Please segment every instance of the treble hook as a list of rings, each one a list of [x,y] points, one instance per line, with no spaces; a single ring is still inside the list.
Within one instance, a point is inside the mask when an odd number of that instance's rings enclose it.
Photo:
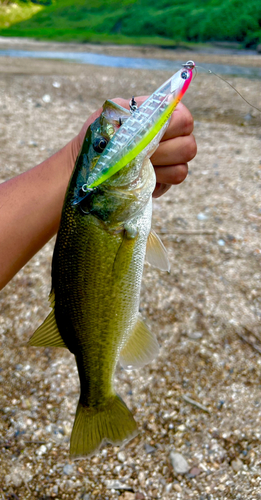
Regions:
[[[135,100],[134,95],[131,100],[129,102],[130,112],[132,113],[138,109],[138,106],[136,101]]]

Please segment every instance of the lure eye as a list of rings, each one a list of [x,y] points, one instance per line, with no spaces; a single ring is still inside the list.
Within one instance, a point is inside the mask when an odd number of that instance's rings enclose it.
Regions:
[[[98,153],[101,153],[106,147],[108,143],[108,142],[105,138],[101,137],[94,140],[93,146],[94,150]]]
[[[188,71],[184,70],[181,74],[181,78],[185,80],[189,78],[189,74]]]

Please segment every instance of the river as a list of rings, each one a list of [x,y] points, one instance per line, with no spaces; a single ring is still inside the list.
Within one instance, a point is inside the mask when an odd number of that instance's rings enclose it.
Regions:
[[[48,59],[63,60],[85,64],[123,68],[175,71],[180,68],[185,61],[176,60],[176,61],[164,59],[142,58],[115,56],[100,54],[85,52],[56,51],[34,50],[4,49],[6,50],[0,50],[0,56],[4,56],[20,58]],[[210,70],[216,73],[224,75],[232,75],[251,78],[261,78],[261,68],[257,67],[247,67],[238,65],[220,64],[213,64],[201,63],[199,69],[207,72]]]

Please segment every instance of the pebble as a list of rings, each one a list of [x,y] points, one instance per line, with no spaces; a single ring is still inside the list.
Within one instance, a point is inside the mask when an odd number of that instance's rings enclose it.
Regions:
[[[173,483],[170,483],[166,485],[165,489],[166,493],[168,493],[172,490],[173,486]]]
[[[203,335],[202,332],[198,331],[194,331],[196,332],[192,332],[188,333],[188,337],[193,340],[197,340],[201,338],[202,338]]]
[[[188,476],[189,478],[193,478],[199,475],[202,471],[202,469],[199,469],[201,468],[194,466],[196,467],[192,467],[189,472]]]
[[[122,495],[119,497],[123,500],[136,500],[135,498],[135,494],[131,492],[124,492],[123,495]]]
[[[74,472],[74,466],[70,464],[66,464],[63,468],[63,474],[68,475],[73,474]]]
[[[170,459],[172,466],[174,470],[177,474],[184,474],[188,472],[189,470],[189,466],[186,460],[181,454],[177,452],[171,451],[170,455]]]
[[[142,469],[138,474],[138,478],[140,485],[141,483],[142,487],[145,480],[145,473]]]
[[[36,452],[37,455],[40,456],[41,456],[47,452],[47,447],[45,445],[41,445],[40,447]]]
[[[12,486],[19,487],[24,483],[27,483],[31,481],[33,477],[33,474],[28,469],[24,469],[20,466],[14,467],[11,473],[5,476],[5,483]]]
[[[207,215],[203,213],[199,213],[197,216],[197,220],[202,221],[204,221],[208,219],[208,216]]]
[[[105,482],[106,486],[108,489],[121,490],[132,490],[132,486],[131,488],[130,486],[125,484],[118,480],[108,480],[106,481]]]
[[[173,488],[174,490],[178,492],[182,492],[182,488],[178,483],[174,483]]]
[[[234,460],[231,463],[231,465],[234,471],[236,472],[240,471],[243,467],[243,462],[238,458]]]
[[[74,489],[76,487],[75,483],[71,480],[67,480],[65,484],[65,488],[69,490],[72,489]]]
[[[61,84],[59,82],[55,81],[56,82],[52,82],[54,83],[52,84],[54,88],[60,88],[61,86]]]
[[[125,453],[123,451],[119,451],[121,452],[118,452],[117,457],[119,461],[123,463],[124,461],[125,463],[126,458]]]
[[[145,443],[144,447],[146,454],[150,454],[155,452],[156,450],[156,448],[147,443]]]
[[[48,103],[52,102],[51,101],[51,96],[49,94],[45,94],[42,98],[43,102]]]
[[[219,246],[224,246],[225,245],[225,241],[223,239],[219,239],[217,243],[218,243]]]
[[[32,147],[37,147],[38,145],[38,143],[36,141],[32,140],[31,139],[28,143],[29,146]]]
[[[234,242],[236,240],[235,236],[231,234],[227,234],[226,239],[231,242]]]
[[[21,486],[23,481],[22,482],[22,477],[20,473],[16,473],[14,470],[12,473],[5,476],[5,481],[7,485],[11,485],[16,487],[20,487]]]
[[[63,431],[64,429],[64,433],[66,436],[70,436],[71,434],[72,429],[71,425],[64,425]]]
[[[90,500],[91,498],[91,494],[89,493],[85,494],[84,493],[83,500]]]

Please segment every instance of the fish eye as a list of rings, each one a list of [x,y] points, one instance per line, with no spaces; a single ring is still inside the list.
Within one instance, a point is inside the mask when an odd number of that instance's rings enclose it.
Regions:
[[[108,140],[102,137],[95,139],[93,145],[94,150],[98,153],[100,153],[104,150],[108,143]]]

